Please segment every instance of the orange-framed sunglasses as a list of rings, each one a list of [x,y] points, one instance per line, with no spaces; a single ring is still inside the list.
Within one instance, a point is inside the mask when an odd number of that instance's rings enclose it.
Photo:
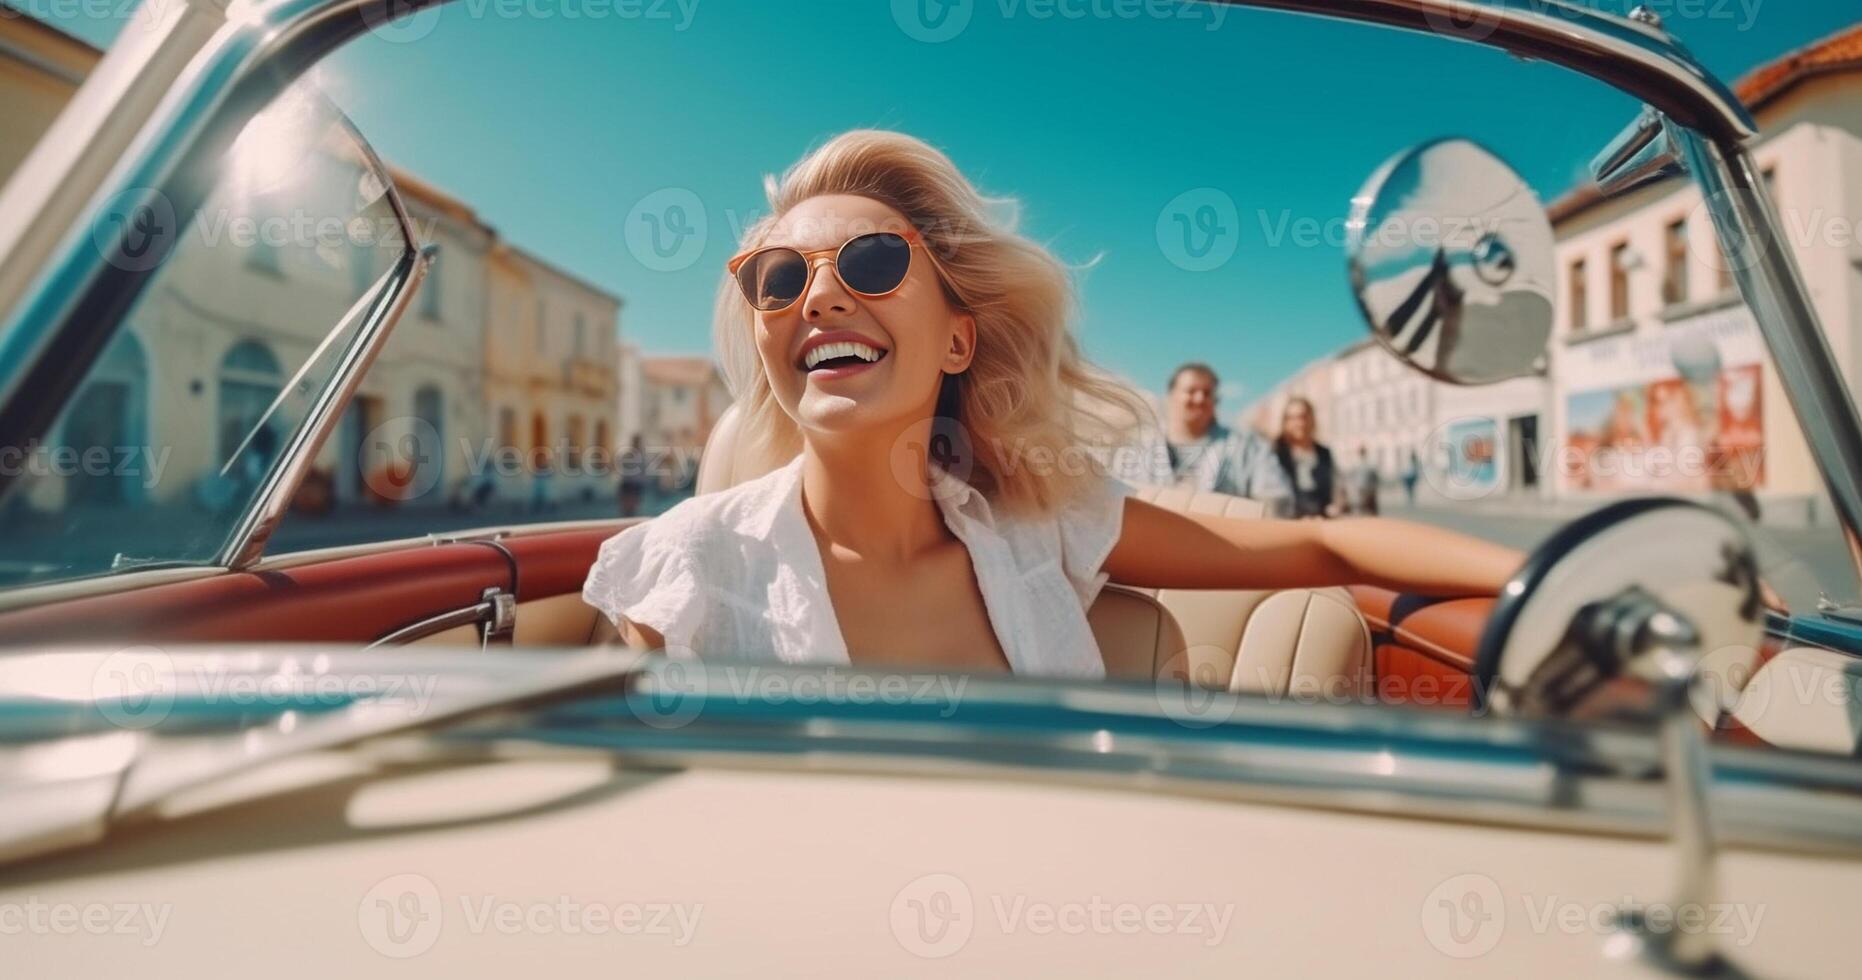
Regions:
[[[853,236],[835,248],[804,251],[787,246],[765,246],[733,257],[726,266],[750,305],[760,312],[778,312],[794,305],[807,291],[815,272],[815,259],[832,253],[835,272],[849,291],[868,298],[879,298],[894,292],[902,285],[910,269],[912,252],[926,245],[915,228],[902,232],[874,232]]]

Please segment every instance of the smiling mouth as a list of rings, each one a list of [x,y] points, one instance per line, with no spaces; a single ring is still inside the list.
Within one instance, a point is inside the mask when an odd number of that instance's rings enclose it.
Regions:
[[[851,368],[877,363],[888,354],[887,350],[858,342],[836,342],[816,346],[804,353],[800,367],[805,372]]]

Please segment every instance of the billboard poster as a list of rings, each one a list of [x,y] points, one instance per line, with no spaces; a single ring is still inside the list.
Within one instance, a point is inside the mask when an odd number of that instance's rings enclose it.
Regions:
[[[1574,393],[1566,399],[1568,434],[1558,463],[1566,488],[1578,491],[1643,493],[1758,490],[1765,480],[1761,365],[1747,364],[1691,378],[1672,377]]]
[[[1486,496],[1498,488],[1499,476],[1498,460],[1499,430],[1497,421],[1491,418],[1459,419],[1446,427],[1442,436],[1446,457],[1442,462],[1443,475],[1452,499],[1466,499]]]

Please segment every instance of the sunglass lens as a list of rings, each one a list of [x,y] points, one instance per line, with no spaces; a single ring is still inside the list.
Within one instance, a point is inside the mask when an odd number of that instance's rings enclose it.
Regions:
[[[850,289],[860,293],[878,295],[890,292],[902,283],[910,266],[911,246],[903,236],[891,233],[875,233],[857,237],[849,241],[839,253],[837,269],[842,280]]]
[[[788,248],[774,248],[757,253],[744,262],[737,272],[738,283],[751,305],[758,310],[767,312],[781,309],[793,303],[800,297],[807,281],[807,262],[800,253]]]

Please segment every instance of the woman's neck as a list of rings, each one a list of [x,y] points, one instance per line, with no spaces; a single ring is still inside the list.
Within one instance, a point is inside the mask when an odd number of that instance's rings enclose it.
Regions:
[[[805,513],[821,541],[868,560],[906,560],[949,539],[950,533],[930,492],[925,451],[932,423],[927,419],[913,425],[897,436],[806,437],[802,454],[802,494]]]

